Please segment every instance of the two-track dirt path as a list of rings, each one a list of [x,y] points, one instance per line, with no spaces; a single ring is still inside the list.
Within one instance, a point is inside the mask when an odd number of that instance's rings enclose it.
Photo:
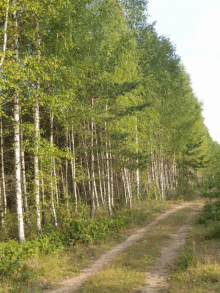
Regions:
[[[186,237],[190,230],[192,222],[195,217],[198,213],[202,206],[203,205],[198,205],[196,208],[192,209],[188,216],[188,218],[185,224],[179,227],[175,234],[170,237],[169,241],[162,247],[160,255],[156,260],[153,269],[147,272],[146,273],[146,281],[147,285],[140,290],[134,292],[139,293],[163,293],[167,292],[168,283],[168,279],[170,274],[170,268],[174,262],[185,243]]]
[[[127,238],[126,240],[109,251],[101,255],[94,263],[90,265],[86,268],[81,271],[78,276],[62,282],[57,286],[52,289],[46,289],[41,292],[48,293],[69,293],[78,292],[79,289],[86,280],[97,272],[101,270],[107,264],[116,256],[130,246],[145,236],[148,231],[149,231],[158,224],[158,222],[166,218],[173,213],[186,207],[195,206],[197,201],[192,202],[184,203],[182,205],[175,207],[159,216],[156,220],[149,224],[145,227],[137,230],[136,233]],[[190,213],[189,218],[186,224],[182,226],[176,234],[172,236],[169,242],[163,247],[161,252],[161,256],[156,260],[154,269],[150,272],[146,272],[147,282],[147,287],[135,292],[143,292],[148,293],[157,292],[161,292],[161,289],[166,289],[167,283],[167,279],[169,275],[169,269],[167,266],[173,262],[176,257],[178,252],[184,245],[186,236],[190,228],[190,224],[192,219],[198,212],[202,205],[198,203],[197,207]]]

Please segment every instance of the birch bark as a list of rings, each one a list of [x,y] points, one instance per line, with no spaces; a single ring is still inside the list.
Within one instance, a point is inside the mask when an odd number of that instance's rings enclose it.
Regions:
[[[136,173],[136,177],[137,191],[137,198],[139,201],[140,195],[140,179],[139,168],[137,167]],[[136,123],[135,127],[136,143],[136,154],[138,155],[138,129],[137,125],[138,121],[137,118],[137,114],[136,117]],[[137,157],[136,161],[138,167],[138,165],[139,161],[138,158],[139,157]]]
[[[35,104],[34,107],[34,119],[35,139],[35,143],[34,164],[34,176],[35,176],[34,180],[35,184],[35,200],[36,206],[37,224],[36,222],[37,227],[37,231],[41,233],[42,228],[41,225],[41,218],[40,197],[40,193],[39,172],[39,154],[40,134],[40,123],[39,102],[39,97],[40,83],[38,79],[36,86],[36,91],[37,91]],[[39,22],[37,19],[37,35],[36,33],[37,39],[37,45],[38,53],[37,51],[38,59],[38,63],[40,63],[40,45],[41,45],[39,33]]]
[[[2,192],[1,183],[0,185],[0,222],[3,230],[4,228],[5,230],[5,226],[4,213],[3,205]]]
[[[51,160],[51,180],[50,184],[51,192],[51,208],[53,217],[54,225],[57,226],[57,219],[55,206],[54,201],[54,186],[53,177],[56,181],[56,178],[54,176],[54,172],[53,174],[54,168],[54,159],[52,155]],[[54,145],[53,138],[53,113],[51,110],[50,115],[50,126],[51,130],[50,139],[51,148],[52,150]],[[55,184],[56,186],[56,182],[55,180]]]
[[[1,165],[2,181],[2,189],[3,205],[3,210],[5,216],[7,213],[7,198],[6,189],[5,176],[4,159],[4,142],[3,135],[3,131],[2,114],[1,116],[1,123],[0,128],[1,144]]]
[[[10,3],[9,0],[7,0],[6,12],[5,16],[4,29],[4,37],[2,49],[2,56],[0,60],[0,67],[2,67],[5,57],[7,44],[7,35],[8,19],[9,7]],[[13,5],[15,5],[16,1],[13,1]]]
[[[109,159],[110,161],[108,149],[108,144],[107,127],[107,123],[105,120],[105,131],[106,135],[105,139],[106,155],[106,162],[107,184],[107,191],[108,205],[109,215],[112,216],[112,208],[111,193],[111,189],[110,172],[110,164]],[[108,104],[106,104],[106,118],[107,116]]]
[[[75,146],[75,142],[73,130],[73,125],[71,128],[71,136],[72,148],[72,152],[74,156],[74,157],[71,161],[72,177],[73,186],[73,190],[75,201],[75,209],[77,213],[78,198],[77,200],[77,192],[76,175],[76,161]]]
[[[94,163],[94,153],[93,149],[94,145],[94,119],[95,118],[91,117],[91,174],[92,178],[91,191],[90,211],[90,217],[93,218],[95,217],[95,188],[96,188],[95,184]],[[92,109],[94,105],[94,99],[95,98],[91,97],[91,105]]]
[[[21,179],[21,169],[20,148],[20,103],[18,95],[17,90],[15,90],[14,101],[14,141],[15,163],[15,182],[16,204],[17,219],[18,233],[18,238],[19,242],[25,241],[24,226],[23,216],[22,203]],[[17,3],[16,0],[13,0],[14,11],[13,16],[16,33],[15,42],[14,40],[15,50],[16,62],[18,62],[18,31],[17,33],[18,28],[17,15],[16,7]]]

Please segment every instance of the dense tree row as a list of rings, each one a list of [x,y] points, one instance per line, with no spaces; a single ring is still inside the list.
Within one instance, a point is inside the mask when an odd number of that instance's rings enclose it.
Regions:
[[[209,140],[208,132],[203,122],[201,106],[192,90],[189,78],[169,39],[157,35],[153,26],[147,25],[145,16],[146,2],[140,0],[132,1],[64,0],[54,1],[4,0],[0,5],[0,87],[1,119],[0,123],[1,149],[1,178],[0,201],[1,229],[7,231],[9,225],[8,215],[17,215],[18,237],[20,241],[25,241],[25,230],[36,229],[39,233],[48,220],[56,226],[62,221],[62,211],[75,215],[79,205],[89,205],[91,218],[95,217],[96,210],[107,207],[110,216],[114,209],[125,203],[131,208],[133,201],[148,197],[155,197],[161,200],[175,193],[181,193],[192,190],[198,181],[198,170],[206,166]]]

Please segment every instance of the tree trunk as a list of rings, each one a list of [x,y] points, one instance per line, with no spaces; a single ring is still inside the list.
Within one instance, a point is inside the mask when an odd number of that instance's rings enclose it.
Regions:
[[[20,103],[17,91],[15,91],[14,102],[14,141],[15,163],[15,182],[16,204],[17,219],[18,233],[18,238],[19,242],[25,241],[24,226],[23,216],[22,201],[21,181],[21,177],[20,146]],[[18,25],[17,20],[16,3],[17,5],[16,0],[13,0],[13,5],[15,8],[14,14],[13,15],[16,32],[15,43],[15,48],[16,62],[18,62],[18,37],[17,33]]]
[[[51,180],[50,184],[51,192],[51,209],[53,217],[53,222],[56,227],[57,225],[57,218],[55,206],[54,201],[54,183],[55,183],[56,186],[56,178],[54,176],[54,159],[52,155],[51,160]],[[54,145],[53,138],[53,113],[51,110],[50,115],[50,126],[51,130],[50,139],[51,148],[52,150]],[[55,182],[54,182],[53,181],[53,177],[55,180]]]
[[[39,102],[39,97],[40,83],[38,79],[37,83],[36,88],[37,93],[34,108],[34,118],[35,138],[35,145],[34,162],[35,190],[36,213],[37,217],[37,231],[41,233],[42,228],[41,225],[41,218],[40,197],[40,193],[39,172],[39,156],[38,151],[39,153],[40,133],[40,123]],[[37,19],[37,35],[38,59],[38,63],[40,63],[40,47],[39,26],[39,22]]]
[[[87,199],[88,195],[87,197],[87,192],[85,184],[85,181],[83,177],[82,179],[82,185],[84,193],[86,205],[87,205],[88,201],[87,203]],[[83,168],[83,162],[82,153],[80,153],[80,163]]]
[[[108,203],[108,207],[109,215],[112,216],[112,209],[111,192],[111,185],[110,170],[110,166],[108,148],[108,144],[107,127],[107,122],[105,122],[105,129],[106,135],[105,139],[106,155],[106,165],[107,181],[107,193]],[[107,112],[108,106],[106,103],[106,118],[107,116]]]
[[[68,165],[68,160],[66,157],[65,166],[65,188],[64,192],[65,190],[64,194],[66,202],[67,210],[69,207],[69,197],[68,182],[68,169],[69,163]],[[66,135],[66,147],[68,151],[69,149],[68,138],[68,134],[69,130],[67,126]]]
[[[22,183],[23,200],[24,204],[24,212],[26,213],[28,210],[27,192],[26,179],[25,161],[24,153],[23,142],[23,130],[21,130],[21,167]]]
[[[124,189],[124,193],[125,199],[126,205],[128,201],[127,200],[127,190],[125,177],[124,172],[124,167],[121,172],[122,176],[122,178]]]
[[[0,186],[0,223],[3,231],[5,228],[5,223],[4,214],[3,203],[2,192],[1,183]]]
[[[96,187],[95,182],[94,165],[94,153],[93,149],[94,145],[94,126],[94,119],[95,118],[91,117],[91,174],[92,178],[91,191],[90,211],[90,217],[93,218],[95,217],[95,191]],[[94,103],[94,99],[92,96],[91,101],[91,106],[93,109]]]
[[[4,161],[4,142],[3,135],[3,131],[2,114],[1,117],[1,123],[0,128],[1,144],[1,165],[2,181],[2,190],[3,204],[2,208],[3,208],[4,215],[8,214],[7,213],[7,202],[6,187],[5,178]]]
[[[137,192],[137,198],[139,201],[140,195],[140,178],[138,165],[139,161],[137,156],[136,162],[137,164],[136,176]],[[137,124],[138,120],[137,119],[137,114],[136,117],[136,125],[135,129],[136,139],[136,154],[138,155],[138,129]]]
[[[73,130],[73,126],[72,125],[71,134],[72,150],[72,152],[74,156],[74,157],[71,161],[72,176],[73,188],[73,192],[75,200],[75,209],[77,213],[78,198],[77,200],[77,192],[76,175],[76,160],[75,147],[75,143]]]
[[[100,162],[100,156],[98,150],[96,153],[97,161],[98,173],[99,177],[99,181],[100,195],[102,204],[104,204],[103,192],[102,181],[101,171]],[[95,129],[96,142],[96,146],[98,149],[98,141],[97,132]]]
[[[132,209],[132,196],[130,182],[129,177],[129,173],[127,168],[124,168],[124,175],[126,184],[127,190],[129,201],[129,208]]]
[[[18,233],[18,240],[21,241],[25,241],[24,228],[23,216],[22,203],[21,179],[20,150],[20,128],[19,121],[20,123],[19,114],[19,107],[20,109],[19,103],[19,99],[16,95],[16,93],[15,92],[14,103],[14,120],[15,124],[14,129],[14,135],[15,155],[15,181],[16,199],[17,213]]]
[[[111,190],[111,204],[113,208],[114,205],[114,176],[113,172],[112,159],[112,155],[110,151],[109,155],[110,163],[110,174]],[[110,148],[110,144],[109,142],[109,146]]]
[[[42,224],[45,225],[46,225],[46,215],[45,200],[45,196],[44,185],[44,181],[42,177],[41,187],[42,186],[41,190],[42,192]]]
[[[6,12],[5,14],[4,31],[4,39],[2,47],[2,56],[0,60],[0,67],[2,67],[5,57],[7,44],[7,33],[8,21],[9,5],[9,0],[7,0]],[[15,6],[16,5],[16,1],[13,1],[13,5]]]

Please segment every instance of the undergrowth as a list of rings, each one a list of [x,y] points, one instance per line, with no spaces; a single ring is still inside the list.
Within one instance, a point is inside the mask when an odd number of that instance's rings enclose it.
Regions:
[[[220,244],[219,240],[220,238],[220,201],[216,201],[210,204],[206,204],[201,214],[195,223],[190,235],[183,250],[178,258],[174,269],[174,273],[170,280],[169,293],[183,292],[194,293],[200,292],[207,293],[214,292],[219,292],[220,284],[220,256],[219,252]]]
[[[43,287],[46,288],[55,282],[59,281],[68,276],[74,275],[88,264],[89,259],[108,250],[113,246],[125,239],[133,229],[144,225],[155,218],[163,210],[167,209],[172,203],[170,202],[160,202],[152,200],[138,203],[130,210],[123,208],[116,210],[113,217],[103,217],[104,212],[100,211],[96,219],[91,220],[85,212],[78,211],[78,215],[70,215],[66,215],[59,227],[55,227],[50,224],[44,226],[41,234],[36,234],[32,232],[24,243],[18,243],[14,238],[4,242],[0,242],[0,293],[11,292],[39,292]]]
[[[98,240],[105,240],[110,231],[123,229],[127,224],[128,226],[129,219],[124,216],[119,216],[115,219],[107,218],[100,218],[96,220],[86,219],[74,219],[64,228],[62,230],[49,224],[43,229],[42,234],[37,234],[34,239],[29,240],[25,242],[19,243],[14,240],[10,240],[4,243],[0,243],[0,274],[7,274],[15,272],[21,266],[23,262],[36,257],[40,254],[45,255],[61,251],[70,245],[76,244],[77,242],[86,243],[93,243]]]

